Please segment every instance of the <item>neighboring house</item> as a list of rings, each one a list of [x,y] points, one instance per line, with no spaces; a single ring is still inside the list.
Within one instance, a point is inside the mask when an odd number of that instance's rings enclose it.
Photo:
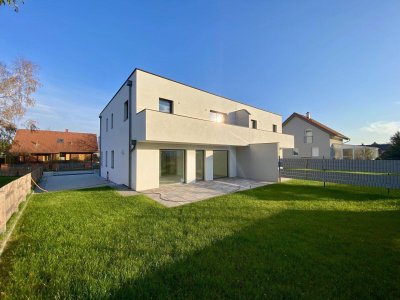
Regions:
[[[288,119],[283,122],[283,133],[294,135],[294,149],[285,149],[283,152],[283,158],[316,158],[349,159],[374,159],[378,157],[377,148],[371,147],[347,144],[350,140],[350,138],[311,118],[311,114],[309,112],[305,115],[297,113],[293,113]]]
[[[201,180],[210,180],[223,177],[240,177],[270,181],[278,181],[278,157],[281,148],[293,148],[293,136],[282,134],[282,120],[280,115],[249,106],[136,68],[100,114],[101,175],[118,184],[123,184],[135,190],[144,190],[159,187],[160,184],[175,183],[189,183]]]
[[[93,162],[94,154],[98,151],[98,147],[96,134],[86,133],[69,132],[67,128],[64,132],[56,131],[40,130],[18,129],[15,136],[10,152],[12,154],[16,157],[17,161],[23,163],[43,163],[75,161],[83,162],[84,161]]]
[[[305,115],[297,113],[293,113],[288,119],[283,122],[283,133],[294,135],[294,147],[292,150],[286,149],[283,154],[285,158],[296,157],[302,158],[306,157],[323,158],[331,158],[332,154],[332,148],[334,144],[340,145],[350,140],[349,138],[342,134],[311,118],[310,112]]]
[[[391,145],[392,144],[387,143],[383,144],[379,144],[375,142],[370,145],[367,146],[370,147],[378,148],[379,157],[383,155],[386,151],[390,149]]]

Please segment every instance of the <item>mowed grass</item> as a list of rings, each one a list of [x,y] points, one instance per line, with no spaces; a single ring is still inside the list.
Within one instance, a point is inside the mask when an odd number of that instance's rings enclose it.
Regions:
[[[98,298],[131,299],[154,298],[208,299],[223,298],[349,298],[400,298],[400,192],[393,192],[388,196],[385,190],[357,188],[329,184],[325,189],[321,184],[303,181],[292,181],[229,195],[175,208],[165,208],[145,196],[122,197],[107,188],[35,195],[29,203],[0,262],[0,298],[56,298],[67,299]]]
[[[17,179],[20,177],[14,176],[0,176],[0,188],[5,185],[6,185],[12,181]]]

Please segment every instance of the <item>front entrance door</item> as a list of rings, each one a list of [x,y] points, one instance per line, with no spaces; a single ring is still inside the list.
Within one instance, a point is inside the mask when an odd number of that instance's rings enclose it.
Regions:
[[[202,150],[196,150],[196,181],[200,181],[204,180],[204,151]]]

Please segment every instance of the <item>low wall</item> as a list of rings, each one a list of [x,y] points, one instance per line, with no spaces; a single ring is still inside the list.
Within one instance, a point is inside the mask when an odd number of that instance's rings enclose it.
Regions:
[[[43,169],[39,168],[19,178],[0,188],[0,232],[5,231],[7,222],[13,214],[17,211],[19,206],[21,202],[25,201],[27,195],[31,193],[32,187],[32,179],[37,182],[41,177],[43,173]]]

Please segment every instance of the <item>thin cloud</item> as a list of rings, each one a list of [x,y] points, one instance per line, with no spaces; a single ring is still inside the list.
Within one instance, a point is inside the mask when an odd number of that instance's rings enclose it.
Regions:
[[[67,128],[71,131],[87,132],[98,133],[99,129],[99,121],[98,116],[102,108],[102,104],[108,99],[99,93],[88,92],[88,89],[75,89],[71,92],[67,93],[59,90],[53,86],[45,88],[38,96],[36,104],[33,108],[29,108],[25,117],[19,122],[21,126],[26,120],[31,119],[37,121],[40,129],[58,130],[62,131]],[[90,95],[91,101],[84,101],[86,95]]]
[[[386,134],[393,134],[398,131],[400,130],[400,121],[388,121],[390,122],[384,121],[380,121],[371,123],[367,126],[362,128],[363,130],[371,133]]]

